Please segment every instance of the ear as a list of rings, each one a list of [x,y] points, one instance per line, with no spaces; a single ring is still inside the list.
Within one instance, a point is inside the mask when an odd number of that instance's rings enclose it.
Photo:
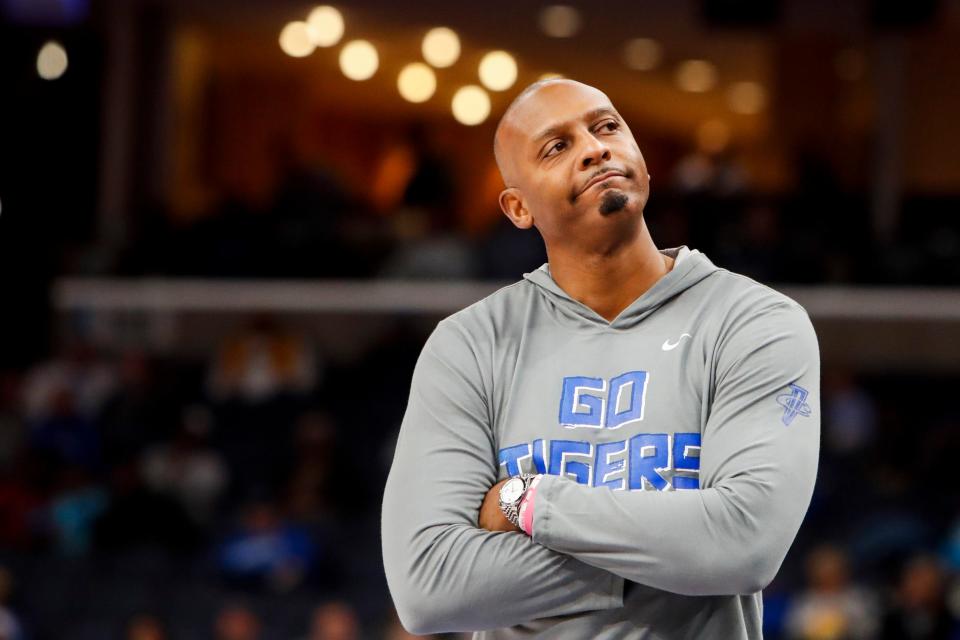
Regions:
[[[534,223],[533,217],[526,207],[520,190],[515,187],[508,187],[501,192],[499,198],[499,203],[503,212],[517,228],[524,229],[528,229],[532,227]]]

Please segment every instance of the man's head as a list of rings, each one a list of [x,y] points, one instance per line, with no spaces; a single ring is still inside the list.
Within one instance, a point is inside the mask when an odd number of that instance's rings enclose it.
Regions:
[[[557,79],[532,83],[513,101],[501,119],[496,131],[494,145],[496,160],[506,186],[500,196],[501,209],[520,228],[537,227],[548,246],[570,242],[583,242],[589,245],[607,245],[612,234],[622,238],[639,225],[649,192],[649,178],[643,157],[629,129],[604,93],[592,87],[572,80]]]

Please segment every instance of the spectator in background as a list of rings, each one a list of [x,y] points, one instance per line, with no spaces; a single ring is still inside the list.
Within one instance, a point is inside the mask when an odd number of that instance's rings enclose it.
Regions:
[[[262,217],[270,224],[271,239],[257,238],[259,251],[265,252],[262,267],[254,272],[255,276],[318,277],[348,278],[369,276],[373,264],[377,262],[383,241],[380,220],[368,215],[365,204],[346,191],[342,177],[337,175],[339,167],[328,163],[309,150],[289,139],[280,139],[275,146],[277,166],[280,176],[270,214]]]
[[[360,640],[360,625],[356,614],[353,609],[348,603],[341,601],[333,601],[319,606],[314,610],[311,617],[310,630],[304,640]]]
[[[529,234],[517,228],[504,216],[497,214],[497,221],[477,245],[478,275],[481,279],[508,281],[512,281],[521,277],[523,273],[531,272],[547,261],[545,248],[541,238],[535,234]]]
[[[678,191],[688,193],[700,193],[707,192],[715,196],[723,197],[742,193],[749,185],[751,177],[731,149],[719,149],[715,151],[708,149],[699,148],[692,150],[676,163],[670,181]]]
[[[960,573],[960,517],[958,517],[948,529],[946,539],[943,544],[943,554],[949,568],[956,573]]]
[[[83,469],[76,467],[71,467],[64,470],[60,488],[48,507],[48,520],[53,532],[56,546],[61,553],[68,556],[82,556],[87,554],[92,546],[96,521],[106,509],[109,502],[109,497],[104,489],[93,481]]]
[[[288,592],[302,585],[312,570],[319,554],[316,545],[306,529],[283,519],[269,502],[259,502],[249,505],[246,509],[240,526],[222,541],[217,551],[220,568],[227,577],[240,584],[258,587],[265,587],[278,592]]]
[[[918,487],[949,487],[956,486],[956,476],[955,465],[960,456],[960,412],[952,408],[929,421],[920,433],[922,434],[916,458],[916,466],[919,472],[915,479]],[[959,506],[956,494],[944,491],[927,491],[920,498],[929,505],[928,509],[934,513],[951,513]]]
[[[794,640],[868,640],[874,637],[878,627],[876,605],[871,594],[850,583],[848,563],[845,553],[837,547],[825,545],[813,550],[806,559],[808,588],[797,596],[788,609],[786,627],[788,637]]]
[[[457,229],[458,220],[454,186],[448,162],[430,148],[429,140],[422,129],[414,128],[409,137],[416,157],[414,170],[405,188],[401,204],[391,216],[396,250],[387,259],[379,275],[388,278],[415,279],[462,279],[476,276],[479,268],[471,246]]]
[[[26,376],[23,392],[24,413],[28,421],[37,421],[56,411],[58,398],[66,391],[76,405],[78,414],[89,420],[98,418],[103,405],[113,393],[117,383],[117,376],[113,365],[102,359],[92,345],[81,340],[66,348],[63,355],[35,366]]]
[[[311,345],[305,338],[283,328],[271,317],[265,315],[256,318],[248,328],[228,338],[222,343],[210,368],[207,384],[210,396],[219,401],[237,400],[250,404],[269,402],[283,395],[305,395],[313,390],[317,382],[317,364],[315,352]]]
[[[34,540],[33,515],[39,513],[44,501],[44,493],[48,486],[48,476],[54,471],[50,466],[42,464],[38,457],[23,449],[27,435],[25,425],[21,415],[21,398],[20,379],[15,373],[0,373],[0,546],[22,550],[30,547]]]
[[[209,368],[207,386],[216,416],[216,445],[224,453],[232,480],[230,501],[241,502],[266,494],[275,495],[284,485],[290,470],[282,463],[288,462],[293,430],[296,418],[309,401],[318,381],[318,363],[314,347],[305,337],[286,329],[270,316],[262,315],[255,318],[250,325],[224,341]]]
[[[917,556],[907,563],[902,573],[893,607],[884,619],[881,636],[882,640],[929,640],[952,639],[958,637],[960,629],[948,610],[946,605],[944,591],[945,574],[936,558],[929,556]]]
[[[191,517],[197,526],[205,528],[211,524],[219,498],[226,487],[229,476],[227,466],[220,453],[209,445],[209,438],[212,428],[212,416],[206,407],[195,405],[184,409],[180,428],[172,441],[160,444],[147,451],[143,458],[141,467],[146,486],[156,493],[169,496],[178,502]]]
[[[158,378],[155,366],[141,350],[125,350],[121,355],[118,367],[118,383],[114,392],[104,406],[99,425],[102,438],[104,459],[109,464],[122,463],[140,454],[145,446],[158,438],[162,430],[169,422],[177,404],[167,389]]]
[[[290,463],[291,472],[287,490],[287,501],[292,515],[302,522],[319,522],[330,514],[332,507],[330,498],[334,460],[337,449],[335,425],[327,414],[316,411],[310,411],[303,414],[297,421],[293,457]]]
[[[834,368],[825,374],[823,383],[825,444],[828,451],[841,458],[847,458],[861,453],[873,443],[877,429],[877,413],[873,399],[857,382],[852,373],[846,370]]]
[[[223,608],[218,614],[214,624],[214,634],[215,640],[258,640],[261,636],[261,623],[258,617],[249,609],[241,605],[234,604]]]
[[[725,228],[718,238],[717,251],[718,263],[729,269],[766,283],[779,282],[783,271],[781,264],[784,252],[780,231],[779,212],[772,204],[761,201],[746,204],[739,213],[736,227]]]
[[[93,472],[98,467],[100,460],[100,438],[95,425],[89,416],[79,411],[75,402],[74,391],[68,387],[59,387],[49,398],[51,405],[37,417],[30,426],[29,441],[31,449],[49,458],[54,465],[73,465]]]
[[[195,547],[198,541],[198,534],[187,513],[179,503],[166,495],[155,493],[144,484],[138,465],[132,462],[117,467],[111,471],[111,485],[112,500],[109,507],[97,522],[95,535],[98,548],[113,551],[146,548],[173,551],[186,551]]]
[[[391,219],[394,227],[396,250],[387,259],[378,276],[391,279],[427,279],[431,280],[468,279],[476,276],[480,269],[471,247],[462,236],[450,230],[450,219],[454,216],[451,211],[438,212],[415,208],[404,208],[394,213]]]
[[[36,548],[39,537],[37,531],[42,523],[50,472],[37,457],[25,453],[18,456],[14,465],[9,469],[0,469],[0,546],[20,550]]]

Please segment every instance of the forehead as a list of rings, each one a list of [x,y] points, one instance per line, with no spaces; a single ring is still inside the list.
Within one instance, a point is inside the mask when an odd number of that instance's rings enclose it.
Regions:
[[[575,122],[597,109],[606,107],[612,110],[613,106],[607,96],[599,90],[579,83],[567,82],[550,83],[534,92],[518,105],[512,118],[512,127],[524,144],[533,142],[538,135],[546,129],[558,127]]]

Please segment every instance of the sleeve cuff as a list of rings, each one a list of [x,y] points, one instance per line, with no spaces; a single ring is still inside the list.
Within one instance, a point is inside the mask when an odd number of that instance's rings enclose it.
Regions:
[[[534,477],[523,498],[519,507],[519,525],[523,532],[532,537],[534,522],[535,502],[539,484],[543,477],[542,474]]]
[[[548,546],[550,535],[551,506],[550,504],[556,484],[563,480],[557,476],[543,475],[537,487],[536,504],[536,512],[535,525],[530,536],[536,542],[544,546]]]

